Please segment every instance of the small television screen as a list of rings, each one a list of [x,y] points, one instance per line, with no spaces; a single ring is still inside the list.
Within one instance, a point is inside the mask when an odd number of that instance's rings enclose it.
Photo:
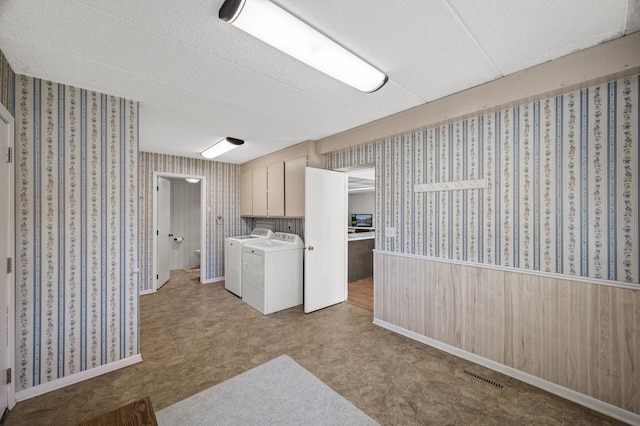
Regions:
[[[351,226],[354,227],[372,227],[373,223],[372,214],[352,214],[351,217]]]

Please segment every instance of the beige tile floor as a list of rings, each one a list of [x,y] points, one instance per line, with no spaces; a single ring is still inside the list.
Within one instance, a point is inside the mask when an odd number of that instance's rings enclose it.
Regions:
[[[498,424],[503,425],[620,424],[610,418],[520,382],[373,325],[371,311],[344,303],[307,315],[298,307],[267,316],[262,315],[225,290],[222,283],[200,285],[196,274],[174,270],[171,280],[157,293],[141,297],[140,307],[142,363],[73,385],[17,404],[7,418],[7,425],[74,425],[146,395],[151,397],[154,408],[158,410],[283,354],[288,355],[382,425]],[[504,385],[502,390],[463,374],[466,369]]]

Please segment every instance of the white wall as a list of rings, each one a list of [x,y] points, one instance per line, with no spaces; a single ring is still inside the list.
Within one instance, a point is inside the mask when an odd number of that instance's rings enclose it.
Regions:
[[[199,265],[199,261],[194,251],[200,247],[200,226],[201,222],[200,217],[201,212],[200,201],[200,183],[192,184],[187,182],[183,179],[171,179],[171,233],[176,237],[184,237],[183,242],[172,242],[171,267],[172,270],[180,269]]]
[[[347,223],[351,224],[351,214],[358,213],[369,213],[374,214],[375,204],[375,192],[371,191],[372,192],[359,192],[349,193],[348,200],[348,214]],[[375,228],[375,222],[374,225]]]

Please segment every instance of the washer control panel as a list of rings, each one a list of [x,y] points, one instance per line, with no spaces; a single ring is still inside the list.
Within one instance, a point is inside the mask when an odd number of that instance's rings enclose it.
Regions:
[[[279,232],[277,232],[273,235],[272,240],[274,241],[292,244],[303,246],[304,244],[302,240],[298,235],[289,233]]]

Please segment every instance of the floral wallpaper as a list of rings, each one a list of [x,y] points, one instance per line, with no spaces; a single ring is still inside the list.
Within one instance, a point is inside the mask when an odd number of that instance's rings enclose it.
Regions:
[[[138,354],[138,277],[134,270],[138,265],[138,212],[137,208],[138,180],[138,104],[124,99],[20,75],[16,77],[15,98],[16,137],[15,146],[15,187],[16,371],[15,376],[17,392]]]
[[[250,228],[252,229],[256,227],[266,227],[273,230],[275,232],[284,232],[299,235],[304,241],[304,229],[305,223],[303,218],[275,218],[271,217],[269,218],[250,218]]]
[[[206,250],[204,257],[207,263],[207,275],[205,281],[224,277],[224,239],[230,236],[247,234],[251,224],[249,219],[239,218],[239,166],[235,164],[145,152],[141,152],[139,176],[140,194],[139,207],[141,231],[139,245],[141,279],[140,280],[140,291],[153,290],[153,188],[154,190],[153,173],[158,172],[188,174],[205,176],[207,181],[206,196],[208,210],[206,218]]]
[[[326,167],[332,169],[376,163],[376,223],[385,225],[376,227],[376,246],[382,250],[632,283],[640,283],[640,193],[639,189],[640,153],[638,137],[640,120],[640,85],[638,75],[460,120],[375,141],[326,156]],[[485,189],[431,192],[414,192],[414,184],[455,181],[486,178],[488,185]],[[387,227],[395,227],[395,236],[387,234]]]

